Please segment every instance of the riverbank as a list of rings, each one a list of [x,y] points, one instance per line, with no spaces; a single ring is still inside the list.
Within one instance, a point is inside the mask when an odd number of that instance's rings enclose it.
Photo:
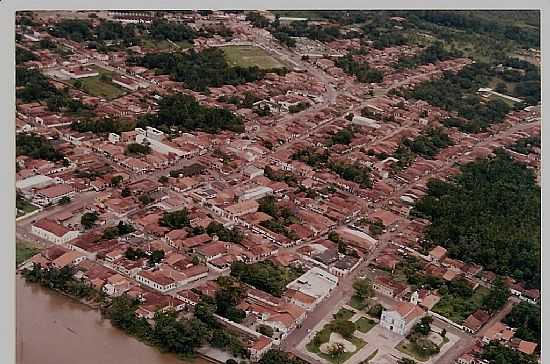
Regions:
[[[43,287],[38,284],[28,283],[19,274],[16,278],[16,289],[17,309],[16,313],[17,357],[16,364],[56,364],[68,362],[83,364],[95,364],[99,363],[114,364],[208,364],[212,362],[199,357],[195,359],[182,360],[172,354],[162,353],[155,348],[143,343],[111,325],[110,321],[101,316],[99,310],[81,304],[79,300],[71,299],[66,295]]]

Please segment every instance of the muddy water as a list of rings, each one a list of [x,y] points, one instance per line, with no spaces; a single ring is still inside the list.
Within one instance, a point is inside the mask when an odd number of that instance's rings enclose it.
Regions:
[[[178,364],[207,364],[207,361],[200,359],[188,362],[177,359],[174,355],[160,353],[155,348],[150,347],[127,335],[123,332],[111,326],[109,321],[103,319],[97,310],[93,310],[69,298],[36,285],[27,283],[18,275],[16,284],[17,310],[16,316],[17,346],[17,364]]]

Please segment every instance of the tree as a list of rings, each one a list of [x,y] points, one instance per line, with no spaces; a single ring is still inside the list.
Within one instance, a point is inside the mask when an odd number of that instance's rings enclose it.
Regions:
[[[114,175],[111,179],[111,185],[114,187],[119,187],[121,184],[123,180],[123,177],[119,175],[115,176]]]
[[[413,329],[414,333],[417,333],[421,335],[426,336],[430,333],[431,329],[430,324],[433,320],[431,316],[424,316],[421,320],[421,321],[416,324]]]
[[[125,152],[125,154],[130,155],[141,155],[150,154],[151,150],[151,148],[147,145],[136,143],[131,143],[127,145]]]
[[[527,341],[537,342],[539,345],[541,341],[541,307],[527,302],[520,302],[519,304],[515,305],[510,313],[505,318],[503,322],[512,327],[517,328],[517,330],[514,336]]]
[[[372,287],[372,282],[367,278],[363,278],[365,279],[360,279],[356,280],[353,284],[353,288],[355,289],[355,295],[362,299],[363,300],[367,298],[374,296],[374,290]]]
[[[59,202],[61,205],[65,205],[70,203],[71,202],[71,198],[69,196],[65,196],[61,198]]]
[[[333,358],[337,360],[339,363],[342,356],[345,352],[345,348],[343,344],[341,343],[336,343],[332,344],[329,350],[329,355]]]
[[[148,194],[141,194],[138,198],[139,201],[145,206],[153,202],[154,201],[152,197]]]
[[[131,196],[131,190],[128,188],[126,187],[122,189],[121,194],[122,197],[127,197]]]
[[[499,93],[506,94],[508,91],[508,89],[505,83],[501,82],[500,82],[496,84],[495,91]]]
[[[161,219],[159,220],[159,224],[173,229],[180,229],[184,227],[189,226],[189,221],[187,209],[183,207],[183,209],[177,211],[171,212],[165,212]]]
[[[306,364],[306,362],[294,356],[292,356],[288,353],[277,349],[271,349],[266,353],[264,354],[258,363],[261,364]]]
[[[340,237],[338,233],[334,231],[330,231],[328,234],[328,239],[336,243],[338,243],[340,241]]]
[[[354,322],[347,320],[334,320],[330,325],[331,330],[340,334],[344,337],[346,338],[350,338],[356,330],[356,326]]]
[[[372,316],[373,317],[380,318],[384,309],[382,305],[378,304],[376,304],[369,309],[368,314]]]
[[[407,358],[404,357],[404,358],[399,359],[397,363],[398,364],[416,364],[418,363],[414,360]]]
[[[486,269],[501,275],[513,275],[516,279],[524,281],[527,289],[540,287],[540,232],[541,212],[540,188],[537,184],[535,174],[523,164],[516,162],[505,151],[495,150],[495,156],[475,161],[460,167],[461,173],[448,181],[429,185],[427,194],[417,201],[410,215],[429,219],[433,222],[426,229],[426,238],[440,242],[448,251],[450,257],[481,264]],[[519,226],[513,221],[522,221]]]
[[[148,260],[149,266],[154,266],[154,265],[159,263],[163,260],[165,256],[165,252],[162,250],[154,250],[150,255]]]
[[[81,220],[81,224],[85,229],[89,229],[93,227],[98,218],[98,214],[94,211],[95,212],[87,212],[82,215]]]
[[[130,260],[132,260],[134,261],[142,258],[146,256],[146,254],[142,249],[138,248],[134,249],[133,247],[128,247],[125,253],[125,257]]]
[[[168,180],[168,176],[163,176],[159,177],[159,182],[163,184],[167,183],[169,179]]]
[[[485,308],[491,312],[494,312],[501,308],[507,301],[510,294],[510,290],[505,286],[504,282],[501,277],[497,277],[493,283],[489,293],[484,299],[483,304],[484,308]]]
[[[257,331],[266,336],[271,337],[273,336],[274,332],[273,328],[267,325],[260,325]]]
[[[443,328],[440,333],[440,335],[443,339],[444,337],[445,339],[447,332],[445,328]]]

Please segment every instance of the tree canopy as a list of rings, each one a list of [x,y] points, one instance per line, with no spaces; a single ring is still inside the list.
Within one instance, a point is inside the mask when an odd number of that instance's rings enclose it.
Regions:
[[[534,173],[524,165],[516,162],[504,152],[498,150],[496,156],[466,164],[461,167],[461,173],[449,182],[429,181],[427,194],[417,202],[412,212],[413,215],[428,218],[432,223],[427,230],[427,238],[448,248],[449,256],[480,264],[489,270],[505,275],[511,275],[517,279],[525,281],[528,287],[540,287],[540,214],[541,204],[540,187],[536,185]]]
[[[242,119],[227,109],[219,108],[213,108],[200,105],[192,96],[177,93],[173,95],[167,96],[162,98],[159,103],[159,110],[157,114],[149,114],[145,116],[138,121],[138,126],[151,126],[170,131],[170,128],[175,128],[179,130],[186,131],[200,130],[211,133],[215,133],[221,130],[228,130],[236,132],[242,132],[244,128]]]
[[[49,140],[42,136],[32,133],[24,134],[26,133],[18,133],[16,136],[16,155],[27,155],[34,159],[43,159],[53,161],[60,161],[64,158],[63,154],[54,147]]]
[[[223,50],[218,48],[209,48],[199,52],[193,50],[183,53],[150,53],[141,57],[133,56],[128,58],[128,63],[153,69],[162,74],[169,74],[175,81],[182,82],[189,88],[198,91],[207,91],[208,87],[217,87],[225,85],[237,85],[262,79],[268,71],[255,67],[233,67],[229,65],[225,59]],[[284,69],[269,71],[273,72],[284,73]]]

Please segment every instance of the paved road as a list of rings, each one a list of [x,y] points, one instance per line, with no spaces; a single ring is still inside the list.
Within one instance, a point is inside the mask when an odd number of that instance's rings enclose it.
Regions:
[[[366,270],[368,266],[377,255],[381,251],[387,246],[389,233],[381,235],[377,248],[361,263],[352,273],[339,279],[338,286],[331,292],[330,296],[318,305],[313,311],[309,313],[307,317],[302,324],[302,327],[293,331],[283,342],[282,347],[293,352],[296,347],[307,335],[309,330],[313,329],[317,323],[323,319],[338,305],[342,302],[350,299],[354,292],[352,286],[355,279]]]

